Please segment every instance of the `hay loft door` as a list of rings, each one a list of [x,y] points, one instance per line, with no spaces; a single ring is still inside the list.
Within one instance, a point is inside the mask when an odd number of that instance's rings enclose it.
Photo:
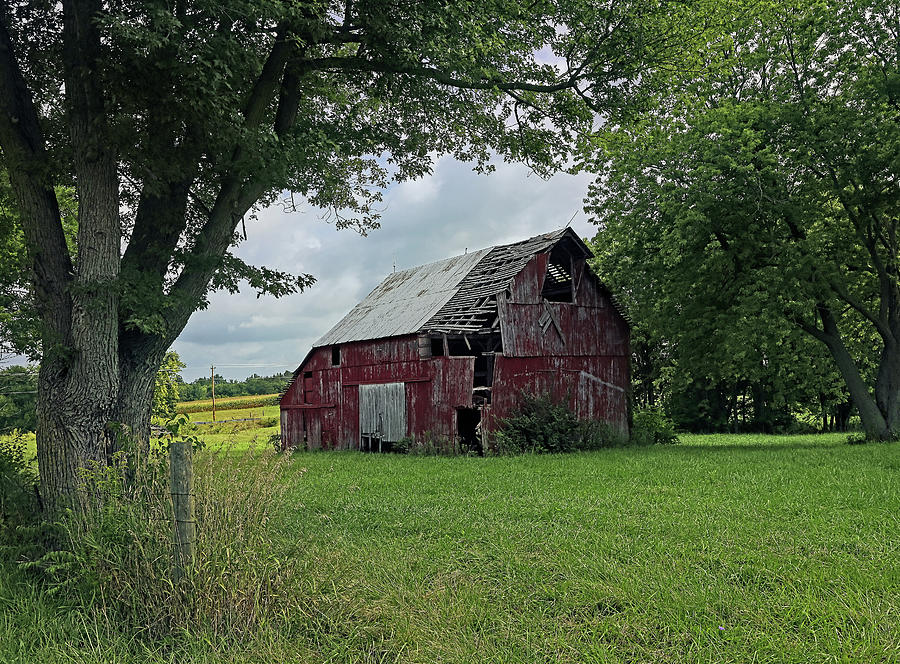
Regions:
[[[407,420],[405,384],[401,382],[394,383],[359,385],[360,449],[366,451],[390,451],[392,443],[399,441],[406,436]]]

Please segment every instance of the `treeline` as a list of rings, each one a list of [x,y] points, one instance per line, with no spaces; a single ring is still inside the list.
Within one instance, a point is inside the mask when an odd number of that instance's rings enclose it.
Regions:
[[[36,423],[37,381],[37,366],[10,366],[0,370],[0,435],[16,430],[34,432]],[[183,366],[176,352],[170,351],[157,375],[154,393],[153,406],[153,415],[164,420],[176,414],[175,403],[207,399],[211,397],[211,378],[202,378],[186,384],[179,374]],[[229,380],[217,375],[215,380],[216,398],[278,394],[285,388],[293,373],[288,371],[270,376],[253,375],[243,380]]]
[[[215,387],[216,397],[252,396],[279,393],[286,387],[292,375],[289,370],[281,373],[268,376],[261,376],[254,374],[243,380],[227,380],[220,375],[215,375]],[[199,378],[189,383],[182,383],[178,389],[179,402],[207,399],[212,396],[212,378]]]

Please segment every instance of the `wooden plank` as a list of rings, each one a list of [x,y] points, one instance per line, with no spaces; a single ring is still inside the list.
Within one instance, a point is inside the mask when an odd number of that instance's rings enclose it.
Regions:
[[[337,406],[333,403],[322,403],[318,404],[298,404],[282,405],[280,410],[312,410],[334,408]]]
[[[401,381],[395,380],[345,380],[342,385],[347,386],[372,385],[395,383],[396,382],[410,383],[421,382],[428,382],[432,380],[432,378],[428,376],[413,377],[397,376],[397,378],[401,378]]]
[[[400,440],[406,436],[407,422],[405,384],[397,382],[383,384],[361,385],[359,389],[359,403],[360,435],[376,437],[382,440],[395,442]]]

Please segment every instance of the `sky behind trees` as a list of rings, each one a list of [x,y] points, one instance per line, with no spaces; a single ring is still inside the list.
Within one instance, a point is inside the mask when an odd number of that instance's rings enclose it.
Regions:
[[[429,177],[395,185],[385,194],[380,228],[363,238],[350,229],[337,231],[319,209],[298,204],[298,212],[285,213],[278,204],[259,213],[257,221],[247,221],[247,240],[234,252],[249,263],[288,271],[312,273],[318,280],[308,291],[279,299],[268,296],[258,298],[250,288],[235,296],[224,292],[211,294],[209,309],[196,313],[173,346],[186,366],[181,375],[188,381],[208,374],[210,365],[216,364],[217,373],[228,378],[242,378],[254,373],[265,375],[297,367],[313,343],[383,279],[395,266],[399,270],[489,246],[515,241],[570,224],[579,235],[592,237],[596,230],[583,211],[583,198],[592,176],[559,174],[546,181],[531,173],[525,165],[497,163],[495,172],[487,176],[473,173],[470,165],[443,157]]]

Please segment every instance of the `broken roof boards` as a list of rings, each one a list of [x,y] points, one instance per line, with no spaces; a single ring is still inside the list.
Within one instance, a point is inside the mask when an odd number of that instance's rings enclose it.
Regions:
[[[413,334],[423,331],[453,333],[473,332],[489,327],[496,310],[495,295],[503,291],[533,256],[564,240],[572,243],[576,252],[586,257],[591,255],[589,250],[571,229],[565,228],[514,243],[487,248],[388,275],[376,288],[333,327],[314,343],[313,348],[349,342]]]

